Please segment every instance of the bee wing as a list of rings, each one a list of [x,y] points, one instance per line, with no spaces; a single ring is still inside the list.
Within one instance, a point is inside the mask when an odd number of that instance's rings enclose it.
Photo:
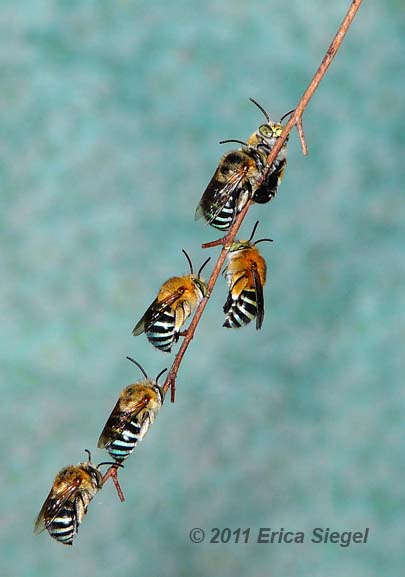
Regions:
[[[113,420],[113,429],[115,434],[120,435],[127,427],[129,422],[141,412],[149,402],[149,398],[145,396],[143,399],[140,399],[133,409],[129,411],[124,411],[120,410],[117,404],[109,418],[100,436],[98,443],[98,448],[106,448],[113,440],[111,437],[111,428],[110,421]]]
[[[156,298],[151,305],[149,307],[145,313],[135,326],[132,332],[133,336],[137,336],[144,332],[145,332],[145,319],[149,312],[149,311],[153,310],[156,305]]]
[[[264,305],[263,286],[261,281],[260,276],[256,268],[252,268],[252,272],[254,284],[256,295],[257,313],[256,320],[256,328],[257,330],[261,329],[264,317]]]
[[[180,287],[166,298],[159,302],[155,298],[155,300],[150,306],[147,310],[142,318],[137,324],[133,330],[133,335],[136,336],[144,332],[149,330],[156,322],[163,313],[174,303],[180,298],[184,292],[184,287]]]
[[[206,215],[206,211],[203,206],[208,203],[210,216],[207,223],[212,223],[224,207],[231,196],[238,196],[240,190],[243,186],[243,182],[246,176],[246,172],[243,166],[237,170],[234,170],[224,182],[223,176],[221,174],[219,165],[216,171],[204,192],[195,213],[195,221]]]
[[[63,489],[58,491],[52,488],[42,507],[40,512],[36,520],[34,528],[34,533],[37,534],[43,531],[50,525],[57,515],[60,510],[66,502],[72,498],[78,489],[81,483],[80,479],[77,479],[76,481],[70,484]]]

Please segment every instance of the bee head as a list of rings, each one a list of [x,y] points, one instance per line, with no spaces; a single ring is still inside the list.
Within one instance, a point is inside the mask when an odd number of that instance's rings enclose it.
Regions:
[[[97,488],[101,488],[102,484],[103,484],[101,472],[98,469],[99,465],[94,465],[91,460],[91,454],[90,450],[86,449],[84,450],[88,455],[88,461],[80,464],[80,467],[89,474],[94,484]]]
[[[207,286],[205,282],[201,277],[201,273],[205,266],[210,261],[211,257],[207,258],[201,266],[196,276],[194,273],[192,262],[189,256],[183,248],[182,250],[189,264],[190,270],[190,277],[192,281],[204,298],[207,292]]]
[[[200,292],[203,297],[206,296],[207,292],[207,286],[204,280],[195,275],[192,275],[192,280],[198,291]]]
[[[146,372],[140,364],[132,358],[128,356],[126,358],[132,362],[140,369],[146,380],[149,384],[152,384],[152,388],[159,394],[161,402],[163,403],[164,397],[163,389],[158,385],[158,380],[162,375],[164,373],[167,371],[167,368],[163,369],[157,376],[155,380],[153,381],[147,376]]]
[[[233,242],[229,249],[230,254],[231,253],[244,250],[251,248],[252,245],[251,245],[250,241],[243,240],[239,240],[234,242]]]
[[[259,125],[258,132],[261,137],[266,140],[278,138],[282,134],[283,128],[282,121],[288,116],[296,110],[294,109],[283,115],[278,123],[274,123],[267,112],[257,101],[250,97],[251,102],[255,104],[263,113],[268,123]]]
[[[282,124],[278,124],[274,123],[276,124],[263,124],[259,127],[258,131],[260,135],[261,136],[266,140],[277,138],[281,135],[283,128]]]
[[[267,238],[263,238],[253,242],[252,241],[253,238],[259,223],[259,221],[256,221],[251,234],[249,240],[242,240],[236,241],[230,246],[229,252],[234,252],[248,249],[253,247],[257,244],[264,241],[273,242],[273,239]]]

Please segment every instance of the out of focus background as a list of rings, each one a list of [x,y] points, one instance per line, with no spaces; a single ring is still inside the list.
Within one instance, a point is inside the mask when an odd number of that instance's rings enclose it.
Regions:
[[[84,448],[92,449],[95,463],[109,456],[96,448],[98,437],[121,389],[141,376],[125,355],[134,356],[153,377],[175,357],[155,351],[143,336],[135,338],[130,333],[166,278],[189,270],[180,249],[187,249],[197,267],[207,255],[199,246],[218,237],[217,231],[194,219],[194,210],[223,153],[233,145],[219,146],[220,139],[246,139],[264,119],[247,98],[254,97],[277,119],[296,105],[343,17],[350,2],[228,0],[182,1],[2,0],[0,14],[0,189],[1,431],[1,574],[8,577],[227,576],[369,577],[400,574],[404,566],[404,322],[404,55],[405,15],[402,1],[364,2],[339,54],[303,116],[310,156],[303,158],[295,132],[290,139],[287,171],[275,202],[252,208],[240,234],[247,239],[256,219],[260,220],[259,236],[271,236],[275,243],[260,245],[268,263],[265,322],[260,333],[252,326],[233,332],[222,328],[226,286],[220,279],[179,373],[176,404],[167,402],[146,439],[129,459],[120,476],[127,501],[121,505],[110,482],[92,502],[73,548],[64,547],[44,535],[32,536],[33,522],[60,467],[86,459]],[[209,540],[212,528],[251,529],[252,542],[260,527],[306,532],[305,544],[191,544],[188,534],[194,526],[204,529]],[[347,547],[309,542],[314,527],[343,531],[369,530],[368,543]]]

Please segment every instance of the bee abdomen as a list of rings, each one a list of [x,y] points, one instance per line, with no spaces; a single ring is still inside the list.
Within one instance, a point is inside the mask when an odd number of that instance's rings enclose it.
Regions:
[[[236,204],[235,197],[231,196],[227,202],[216,216],[211,215],[213,214],[208,214],[208,220],[211,226],[221,230],[225,230],[229,229],[233,222],[236,214]]]
[[[74,536],[77,532],[78,523],[77,520],[75,506],[73,502],[68,501],[60,510],[56,516],[47,528],[51,537],[66,545],[72,545]]]
[[[116,461],[121,462],[131,454],[139,440],[143,438],[144,434],[142,434],[141,426],[137,421],[131,420],[123,432],[118,435],[114,440],[105,447],[109,453]]]
[[[254,290],[245,290],[240,293],[239,297],[235,300],[229,298],[225,304],[224,309],[226,316],[223,326],[227,328],[239,328],[247,324],[257,316],[257,304]]]
[[[165,352],[170,352],[176,337],[175,332],[175,315],[166,311],[160,315],[158,320],[146,331],[146,336],[153,346]]]

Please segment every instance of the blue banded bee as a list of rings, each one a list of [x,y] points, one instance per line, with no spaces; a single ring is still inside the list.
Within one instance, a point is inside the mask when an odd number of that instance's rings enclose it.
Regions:
[[[158,379],[167,369],[162,370],[155,381],[149,379],[141,365],[131,358],[126,357],[141,370],[145,379],[124,388],[121,393],[118,400],[105,425],[98,442],[98,448],[105,448],[114,460],[120,463],[130,455],[138,442],[142,440],[155,420],[157,414],[160,410],[164,399],[164,392],[157,383]]]
[[[256,222],[250,239],[246,241],[236,241],[231,245],[227,258],[228,262],[224,272],[229,288],[228,298],[223,308],[226,316],[223,326],[229,328],[240,328],[256,318],[256,330],[260,329],[262,325],[264,316],[264,306],[263,287],[266,281],[266,262],[255,246],[260,242],[267,241],[272,242],[272,239],[261,239],[253,243],[252,239],[257,228],[258,222]]]
[[[76,466],[72,465],[67,466],[60,470],[56,476],[50,492],[43,505],[35,523],[34,531],[37,535],[46,529],[51,537],[65,545],[72,545],[80,524],[87,511],[88,504],[102,487],[104,478],[98,469],[99,465],[108,464],[119,466],[115,463],[100,463],[97,467],[92,464],[90,452],[86,450],[89,456],[88,461],[80,463]]]
[[[202,217],[212,226],[221,230],[228,230],[232,224],[236,216],[243,208],[249,199],[261,204],[269,202],[276,194],[280,183],[283,177],[286,164],[287,140],[286,140],[267,174],[264,182],[262,182],[264,172],[267,167],[267,159],[276,141],[283,131],[282,120],[294,111],[290,111],[281,118],[279,123],[274,123],[262,106],[253,99],[249,99],[262,111],[268,123],[261,125],[245,142],[238,140],[224,140],[219,143],[237,142],[243,146],[238,149],[227,153],[223,155],[212,178],[203,194],[195,213],[196,220]]]
[[[145,331],[146,336],[153,346],[165,352],[170,352],[173,345],[179,338],[181,329],[188,318],[208,291],[206,285],[200,275],[203,269],[210,259],[206,260],[200,268],[196,276],[193,272],[192,263],[187,253],[183,250],[190,267],[190,274],[180,277],[173,277],[167,280],[161,287],[156,298],[136,325],[132,333],[135,337]]]

